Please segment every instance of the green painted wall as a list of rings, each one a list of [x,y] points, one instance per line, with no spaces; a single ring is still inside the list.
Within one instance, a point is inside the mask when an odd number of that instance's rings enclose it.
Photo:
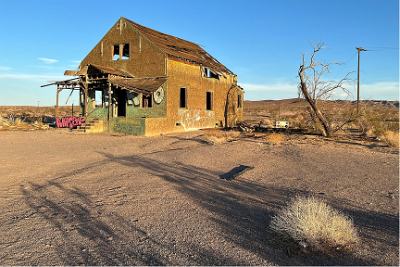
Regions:
[[[111,129],[109,129],[113,132],[125,133],[139,135],[144,135],[145,133],[145,118],[112,118],[110,123]],[[107,125],[105,125],[106,129]]]

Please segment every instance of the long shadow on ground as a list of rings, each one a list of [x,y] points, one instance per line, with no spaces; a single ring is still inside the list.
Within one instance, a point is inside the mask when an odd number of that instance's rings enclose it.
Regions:
[[[264,187],[259,184],[238,179],[227,181],[219,178],[222,174],[199,167],[178,162],[166,163],[141,156],[116,157],[102,153],[106,157],[126,166],[136,166],[177,186],[178,190],[192,199],[204,208],[211,212],[210,219],[217,223],[226,239],[268,261],[280,265],[377,265],[377,262],[351,255],[301,255],[291,258],[286,254],[284,247],[276,241],[274,234],[267,230],[271,218],[279,208],[283,206],[288,199],[298,194],[309,194],[307,192],[285,188]],[[356,226],[368,227],[384,234],[389,230],[389,234],[398,235],[398,217],[387,219],[385,214],[365,212],[354,207],[345,211],[354,218]],[[216,262],[207,262],[207,264],[216,264]],[[376,224],[377,221],[384,222]]]
[[[106,158],[85,168],[67,174],[41,185],[33,183],[21,188],[27,205],[42,218],[51,223],[62,235],[62,239],[58,243],[57,250],[63,265],[175,265],[179,263],[169,260],[161,251],[175,251],[173,245],[165,242],[161,244],[133,222],[115,213],[106,213],[93,201],[91,196],[77,188],[64,187],[62,180],[79,172],[83,173],[88,170],[111,161],[130,167],[134,166],[142,171],[162,179],[174,185],[178,191],[192,199],[195,203],[209,212],[209,219],[218,225],[219,234],[232,243],[248,251],[269,263],[280,265],[376,265],[380,263],[350,255],[309,255],[297,254],[291,257],[286,253],[285,246],[277,241],[273,233],[268,230],[271,218],[286,201],[297,194],[307,194],[307,192],[286,188],[265,187],[259,184],[239,179],[229,181],[220,178],[224,174],[203,168],[178,162],[166,163],[147,156],[137,156],[115,157],[110,154],[100,153]],[[360,211],[357,207],[347,207],[346,212],[353,216],[356,226],[371,229],[385,235],[396,235],[398,247],[398,217],[388,217],[384,214]],[[196,260],[186,263],[190,265],[260,265],[260,262],[239,261],[229,257],[216,254],[209,249],[196,244],[186,244]],[[376,242],[384,242],[373,235],[367,237]],[[396,245],[396,241],[392,241],[390,245]]]

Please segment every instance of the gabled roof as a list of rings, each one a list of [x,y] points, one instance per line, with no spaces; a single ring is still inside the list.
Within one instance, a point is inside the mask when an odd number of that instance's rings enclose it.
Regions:
[[[221,72],[233,75],[235,74],[209,54],[197,44],[160,32],[143,26],[125,18],[127,22],[133,26],[141,33],[157,46],[170,57],[176,58],[201,65],[217,72]]]

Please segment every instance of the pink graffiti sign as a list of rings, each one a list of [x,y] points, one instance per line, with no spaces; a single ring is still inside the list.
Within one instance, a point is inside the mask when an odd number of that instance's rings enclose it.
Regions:
[[[73,128],[76,126],[80,126],[85,120],[84,118],[68,117],[61,118],[61,120],[58,116],[56,119],[56,124],[58,128],[67,128],[65,127]]]

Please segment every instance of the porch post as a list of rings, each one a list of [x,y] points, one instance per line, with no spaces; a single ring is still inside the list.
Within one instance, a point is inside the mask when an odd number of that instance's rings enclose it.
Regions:
[[[84,107],[84,115],[86,119],[88,115],[88,113],[87,115],[88,111],[88,78],[86,73],[85,77],[85,81],[83,82],[85,95],[84,102],[85,100]]]
[[[61,88],[60,90],[58,83],[57,86],[57,91],[56,100],[55,113],[55,117],[58,117],[58,112],[59,98],[59,94],[62,90]]]
[[[111,89],[110,74],[108,74],[108,80],[107,78],[108,84],[108,132],[110,132],[110,128],[111,112]]]

